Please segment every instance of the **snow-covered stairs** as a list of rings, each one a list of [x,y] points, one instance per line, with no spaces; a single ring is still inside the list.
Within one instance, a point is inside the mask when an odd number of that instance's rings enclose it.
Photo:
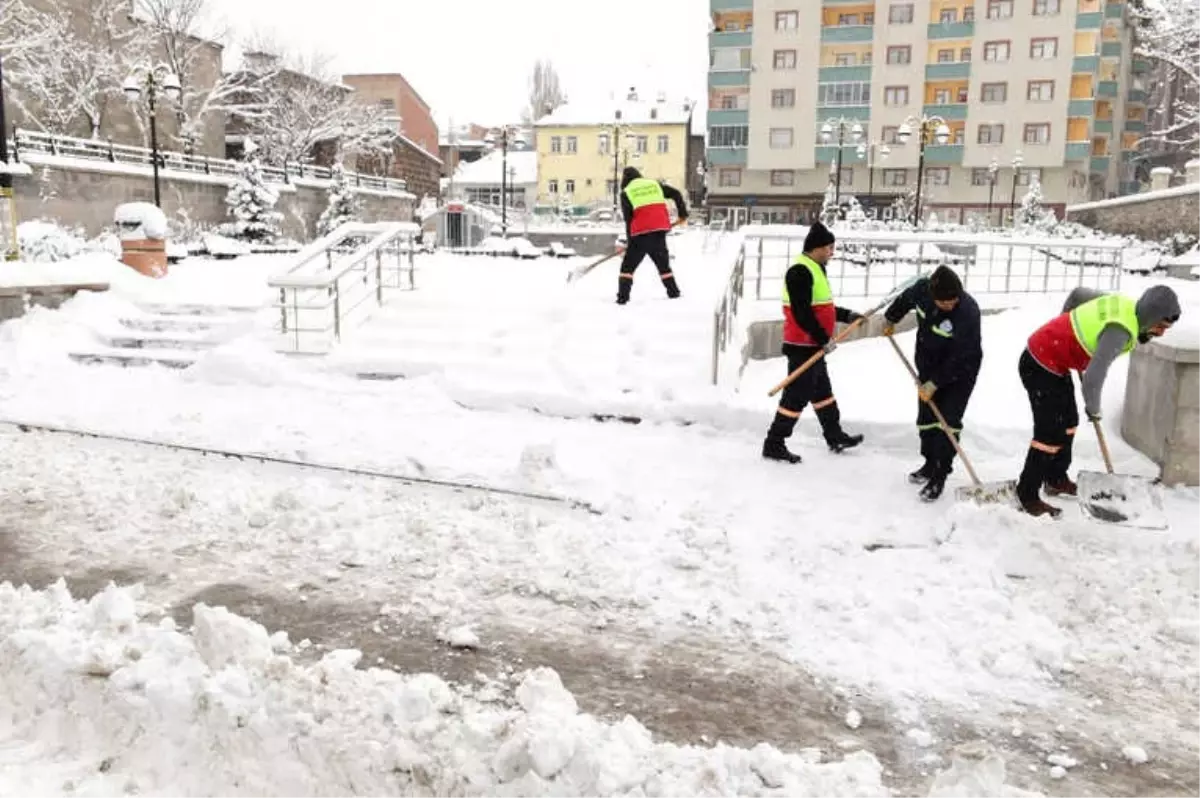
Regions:
[[[155,365],[180,369],[190,367],[204,353],[234,338],[254,331],[256,316],[263,308],[250,306],[180,305],[139,305],[140,314],[120,318],[115,329],[99,332],[96,346],[74,350],[70,355],[73,360],[84,363],[117,365],[130,367]]]

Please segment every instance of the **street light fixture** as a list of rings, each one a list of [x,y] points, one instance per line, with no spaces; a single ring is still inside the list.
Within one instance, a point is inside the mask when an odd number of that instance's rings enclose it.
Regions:
[[[873,179],[875,166],[878,160],[884,160],[890,155],[891,150],[887,143],[880,141],[860,142],[856,150],[857,157],[866,159],[868,172],[868,196],[869,204],[872,208],[874,214]]]
[[[502,159],[501,182],[501,198],[502,220],[501,224],[502,236],[507,236],[507,215],[508,195],[511,181],[507,160],[510,143],[514,149],[521,150],[525,149],[526,141],[523,135],[515,126],[505,125],[500,128],[499,140],[501,145]],[[494,146],[497,137],[489,133],[485,139],[486,143]]]
[[[615,119],[611,127],[611,144],[613,152],[613,187],[612,198],[614,215],[619,212],[620,172],[622,166],[628,167],[630,159],[636,160],[640,157],[640,153],[636,151],[638,136],[631,130],[629,125],[623,124]],[[623,137],[625,144],[623,151],[620,143]]]
[[[837,149],[835,161],[836,176],[835,181],[835,205],[840,204],[840,187],[842,176],[842,167],[843,149],[846,143],[846,135],[848,130],[853,142],[857,144],[863,138],[864,130],[859,120],[842,117],[833,119],[827,119],[820,128],[822,143],[829,144],[833,139],[836,130],[836,145]]]
[[[1015,227],[1016,216],[1015,215],[1017,186],[1023,163],[1023,153],[1019,148],[1014,154],[1011,164],[1013,172],[1010,201],[1010,224]]]
[[[155,205],[161,208],[161,199],[159,175],[159,160],[156,113],[158,96],[160,92],[173,103],[181,98],[182,89],[178,76],[165,65],[159,65],[155,67],[137,66],[125,80],[122,85],[122,90],[131,103],[139,101],[144,93],[148,104],[151,140],[154,194]]]
[[[991,213],[992,215],[994,193],[998,178],[999,166],[999,162],[994,156],[990,162],[988,167],[989,177],[989,189],[987,211],[988,226],[992,225]]]
[[[918,135],[919,151],[917,183],[912,222],[915,227],[919,224],[921,217],[921,204],[923,184],[925,152],[927,145],[932,144],[943,146],[950,140],[950,129],[944,118],[934,115],[924,115],[918,119],[911,116],[898,127],[897,136],[901,144],[906,144],[914,134],[914,124]]]

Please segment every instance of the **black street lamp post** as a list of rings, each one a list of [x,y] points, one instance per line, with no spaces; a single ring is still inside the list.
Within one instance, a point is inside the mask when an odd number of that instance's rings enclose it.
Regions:
[[[123,91],[131,102],[137,102],[144,92],[147,101],[150,130],[152,157],[154,198],[155,205],[161,208],[161,198],[159,172],[160,164],[157,130],[157,99],[160,91],[170,100],[177,101],[181,96],[181,86],[178,76],[163,64],[152,68],[143,66],[136,67],[122,85]]]
[[[512,182],[511,178],[515,172],[510,173],[507,159],[510,143],[514,150],[523,150],[526,144],[526,140],[521,132],[512,126],[506,125],[500,128],[499,140],[501,148],[501,210],[502,214],[501,225],[502,235],[507,236],[507,217],[508,197]],[[496,139],[490,132],[484,141],[490,145],[494,146]]]
[[[992,216],[994,193],[998,178],[999,164],[994,157],[989,164],[988,168],[989,176],[989,187],[987,211],[987,218],[989,227],[993,224]]]
[[[19,245],[16,232],[16,217],[13,193],[12,166],[9,159],[3,83],[3,71],[2,56],[0,56],[0,232],[7,233],[0,244],[4,249],[4,260],[9,261],[19,259]]]
[[[836,144],[837,150],[835,160],[835,205],[840,204],[840,191],[842,176],[842,169],[843,149],[846,143],[846,134],[848,130],[854,143],[858,144],[863,137],[864,131],[860,121],[843,117],[824,121],[820,131],[822,141],[827,144],[833,140],[834,129],[836,129]]]
[[[1016,227],[1016,199],[1017,187],[1023,163],[1023,155],[1021,150],[1017,150],[1012,159],[1012,167],[1013,171],[1010,200],[1010,225]]]
[[[914,122],[916,126],[919,144],[918,170],[916,191],[913,212],[912,224],[917,227],[920,223],[926,146],[932,143],[945,146],[950,137],[950,130],[944,119],[939,116],[922,116],[921,118],[911,117],[900,126],[897,135],[903,145],[913,134]]]

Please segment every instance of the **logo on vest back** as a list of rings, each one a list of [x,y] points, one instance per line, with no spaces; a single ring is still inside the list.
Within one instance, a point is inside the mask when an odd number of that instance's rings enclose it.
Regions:
[[[953,331],[953,325],[950,319],[945,319],[937,325],[937,328],[944,334],[948,336],[952,335]]]

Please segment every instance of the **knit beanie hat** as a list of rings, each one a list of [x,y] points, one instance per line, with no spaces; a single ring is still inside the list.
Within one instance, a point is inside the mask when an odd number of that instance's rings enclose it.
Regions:
[[[929,279],[930,292],[934,300],[941,301],[955,300],[961,296],[963,289],[961,280],[954,270],[944,265],[938,267],[932,274]]]
[[[806,236],[803,247],[803,252],[809,252],[829,245],[835,243],[835,237],[831,231],[823,224],[819,221],[815,221],[811,226]]]

